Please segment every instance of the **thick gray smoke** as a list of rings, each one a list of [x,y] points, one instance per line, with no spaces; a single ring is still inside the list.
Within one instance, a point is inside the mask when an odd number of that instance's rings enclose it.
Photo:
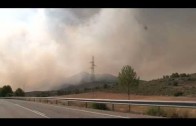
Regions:
[[[194,73],[196,70],[196,57],[194,56],[196,44],[196,9],[0,9],[0,85],[9,84],[14,88],[21,87],[27,91],[38,90],[47,90],[54,86],[62,83],[70,76],[83,71],[90,72],[90,61],[93,54],[95,57],[95,61],[97,65],[96,69],[96,73],[109,73],[117,76],[123,65],[129,64],[134,67],[141,79],[149,80],[174,72],[181,72]]]

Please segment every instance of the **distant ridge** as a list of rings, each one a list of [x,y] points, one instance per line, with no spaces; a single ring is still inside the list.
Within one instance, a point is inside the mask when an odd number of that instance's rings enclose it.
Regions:
[[[87,87],[83,85],[85,84],[87,84],[92,83],[91,78],[91,74],[90,74],[86,72],[81,72],[79,73],[74,75],[66,79],[66,81],[62,84],[58,86],[53,88],[55,90],[57,90],[65,88],[69,86],[74,86],[78,85],[76,86],[82,85],[85,87]],[[95,74],[95,82],[93,82],[97,84],[92,84],[90,85],[98,86],[98,83],[116,83],[117,81],[117,77],[113,75],[109,74]]]

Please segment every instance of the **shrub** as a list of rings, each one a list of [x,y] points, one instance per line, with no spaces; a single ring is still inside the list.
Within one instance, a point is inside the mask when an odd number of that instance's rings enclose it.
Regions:
[[[87,88],[84,88],[84,91],[89,91],[91,89]]]
[[[171,81],[166,82],[169,84],[167,85],[171,85],[172,84]]]
[[[110,87],[106,84],[104,84],[103,87],[104,89],[108,89],[106,88]]]
[[[174,96],[178,97],[176,96],[182,96],[183,94],[183,92],[179,91],[177,92],[176,93],[175,91]]]
[[[101,88],[98,86],[94,88],[97,90]]]
[[[187,81],[192,81],[193,79],[189,77],[188,76]]]
[[[77,89],[75,89],[74,92],[75,94],[79,94],[81,92]]]
[[[166,116],[166,112],[164,110],[159,107],[152,107],[148,109],[147,112],[148,115],[157,116],[161,116],[165,117]]]
[[[107,106],[105,105],[107,104],[101,103],[93,103],[92,106],[92,108],[97,109],[104,110],[108,110]]]
[[[178,86],[178,82],[176,81],[174,81],[173,84],[173,86]]]
[[[188,110],[184,110],[173,108],[171,108],[166,111],[167,115],[167,117],[172,118],[189,118],[190,116],[189,115],[189,111]]]

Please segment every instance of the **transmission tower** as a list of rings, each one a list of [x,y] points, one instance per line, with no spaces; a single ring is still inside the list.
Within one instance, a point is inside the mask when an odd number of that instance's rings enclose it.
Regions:
[[[95,80],[95,73],[94,75],[95,69],[95,65],[96,67],[94,60],[94,56],[92,56],[92,61],[90,62],[91,64],[91,81],[94,82]]]

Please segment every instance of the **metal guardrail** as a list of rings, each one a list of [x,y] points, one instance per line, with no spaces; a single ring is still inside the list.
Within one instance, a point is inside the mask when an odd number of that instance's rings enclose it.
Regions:
[[[69,106],[69,101],[76,101],[88,103],[97,103],[112,104],[112,108],[114,111],[114,105],[117,104],[127,105],[144,106],[152,106],[169,107],[186,108],[196,108],[196,101],[168,101],[150,100],[125,100],[107,99],[94,99],[76,98],[71,98],[53,97],[2,97],[5,99],[11,99],[24,100],[39,101],[44,100],[48,101],[51,100],[55,100],[57,104],[58,101],[67,101]],[[87,108],[87,105],[86,106]]]

